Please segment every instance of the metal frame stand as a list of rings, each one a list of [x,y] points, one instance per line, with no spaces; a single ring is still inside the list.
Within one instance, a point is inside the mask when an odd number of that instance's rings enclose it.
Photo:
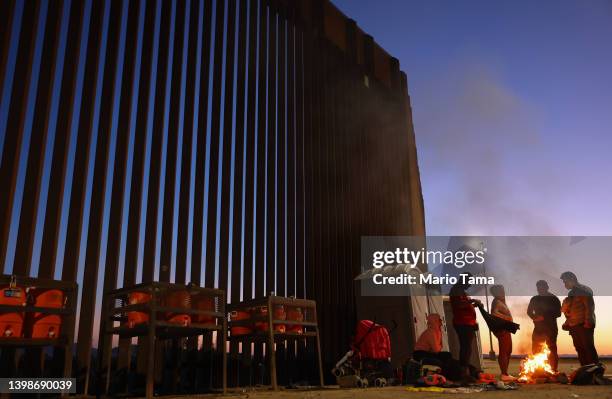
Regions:
[[[222,351],[222,390],[225,395],[227,388],[227,354],[225,349],[227,340],[226,293],[222,290],[158,282],[139,284],[126,288],[109,291],[105,295],[106,309],[103,309],[103,321],[106,325],[105,332],[112,340],[112,335],[118,335],[122,338],[141,337],[147,337],[146,351],[148,358],[146,373],[146,398],[154,398],[155,354],[156,345],[160,340],[200,336],[212,331],[218,331],[217,338],[217,349]],[[203,295],[215,299],[215,310],[202,310],[191,308],[182,308],[164,306],[160,301],[167,293],[178,290],[189,291],[191,298],[195,295]],[[169,312],[193,315],[204,315],[213,317],[214,321],[210,323],[192,323],[185,326],[176,324],[160,319],[158,315]],[[126,324],[127,313],[135,311],[147,313],[149,317],[148,322],[131,327]],[[144,292],[152,295],[147,303],[129,304],[127,299],[130,293]],[[111,371],[111,367],[107,367],[105,392],[108,393]],[[116,322],[120,323],[117,327]]]
[[[324,387],[324,382],[320,340],[317,319],[316,302],[312,300],[290,298],[271,295],[265,298],[249,300],[235,304],[228,304],[228,311],[247,310],[267,305],[267,316],[252,315],[249,320],[230,320],[228,324],[230,328],[234,326],[251,326],[256,322],[264,321],[268,323],[267,331],[254,331],[250,334],[230,336],[228,340],[248,343],[255,342],[264,342],[273,350],[267,351],[270,370],[271,387],[275,392],[279,390],[277,377],[276,352],[275,343],[279,341],[302,340],[307,342],[309,338],[315,338],[317,355],[320,387]],[[302,308],[305,315],[311,315],[303,321],[280,320],[274,319],[274,309],[276,305],[281,305]],[[288,332],[280,333],[275,330],[274,326],[279,324],[288,326],[295,325],[300,325],[304,327],[304,333]]]

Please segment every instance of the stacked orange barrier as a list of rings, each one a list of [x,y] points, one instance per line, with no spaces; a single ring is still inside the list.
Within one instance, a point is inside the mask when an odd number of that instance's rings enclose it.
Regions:
[[[273,320],[286,320],[287,318],[283,305],[275,305]],[[268,331],[268,322],[259,321],[255,323],[255,329],[259,331]],[[255,311],[256,315],[261,316],[268,316],[268,306],[260,306]],[[278,333],[286,333],[286,325],[282,324],[276,324],[274,327],[274,331]]]
[[[0,334],[6,338],[18,338],[22,336],[24,320],[24,313],[21,312],[0,313]],[[13,279],[8,287],[1,288],[0,293],[0,304],[14,306],[26,306],[26,291],[21,287],[17,287]]]
[[[165,298],[165,306],[175,308],[191,309],[191,298],[189,292],[186,290],[176,290],[168,292]],[[166,320],[171,323],[180,325],[187,326],[191,324],[191,316],[185,313],[167,312],[165,316]]]
[[[289,307],[287,311],[287,320],[297,322],[304,322],[304,315],[302,309],[299,307]],[[287,331],[292,333],[303,334],[304,332],[304,326],[299,324],[295,324],[288,326]]]
[[[144,312],[136,311],[132,311],[127,313],[128,321],[128,327],[132,328],[138,325],[147,323],[149,321],[149,317],[148,313]],[[151,299],[151,294],[144,292],[131,292],[128,297],[128,301],[129,305],[139,304],[144,303],[148,303]]]
[[[61,330],[62,320],[61,315],[51,314],[47,314],[36,312],[33,317],[32,333],[31,338],[49,338],[53,339],[58,338]],[[55,289],[40,291],[33,287],[28,290],[32,295],[33,297],[34,306],[39,307],[54,308],[59,309],[64,306],[64,294],[61,290]]]
[[[215,311],[215,298],[207,295],[201,294],[197,294],[192,297],[192,305],[194,309],[205,311]],[[195,322],[207,324],[215,322],[215,317],[211,315],[194,315],[193,317]]]
[[[238,310],[230,312],[230,317],[231,321],[248,320],[251,318],[251,310]],[[230,328],[230,332],[232,336],[245,335],[250,334],[254,331],[251,327],[247,326],[234,326]]]

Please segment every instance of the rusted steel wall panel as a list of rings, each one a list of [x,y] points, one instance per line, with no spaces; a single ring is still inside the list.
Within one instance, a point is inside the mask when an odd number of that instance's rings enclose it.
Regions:
[[[30,275],[32,264],[32,253],[34,242],[41,186],[46,149],[49,135],[53,138],[55,132],[49,132],[49,128],[55,130],[56,119],[57,115],[53,115],[53,89],[58,90],[54,87],[56,67],[62,69],[64,53],[58,54],[58,49],[62,48],[60,34],[64,2],[51,2],[47,10],[42,47],[40,68],[32,118],[30,126],[29,148],[27,152],[26,171],[21,204],[17,237],[17,242],[12,269],[15,274],[23,276]]]
[[[254,297],[262,297],[265,293],[265,267],[266,207],[266,136],[267,114],[266,110],[267,86],[267,62],[268,40],[268,18],[267,1],[260,0],[259,17],[258,83],[257,136],[257,152],[256,157],[257,161],[256,190],[256,225],[255,266],[254,264],[255,293]]]
[[[59,95],[61,100],[59,104],[58,117],[54,142],[51,168],[49,180],[49,189],[45,206],[45,218],[42,236],[39,276],[45,278],[54,278],[58,247],[60,243],[60,226],[64,193],[67,177],[67,166],[73,126],[79,122],[74,119],[79,113],[77,99],[81,100],[81,97],[85,66],[80,63],[80,53],[82,48],[86,50],[86,46],[81,44],[83,35],[89,27],[89,16],[92,7],[86,7],[84,2],[73,1],[71,6],[66,48],[62,84]]]
[[[305,117],[304,113],[305,109],[304,62],[304,35],[301,27],[296,27],[295,42],[295,181],[296,193],[295,204],[296,208],[295,223],[295,233],[296,282],[295,295],[299,298],[305,298],[305,256],[305,214],[306,205],[304,156],[305,152]]]
[[[93,338],[94,310],[97,297],[90,294],[96,292],[98,280],[99,257],[101,248],[106,186],[107,182],[108,161],[111,150],[111,137],[116,134],[116,126],[113,122],[113,116],[118,113],[118,102],[116,98],[120,91],[124,52],[121,51],[121,44],[125,39],[125,29],[127,24],[122,19],[126,19],[128,10],[127,3],[111,2],[109,21],[121,21],[121,23],[109,23],[101,98],[99,113],[100,118],[98,124],[95,157],[91,193],[91,201],[88,225],[87,240],[82,288],[82,292],[87,293],[81,297],[81,309],[77,339],[77,370],[89,370],[91,360],[90,356]],[[80,390],[87,391],[89,380],[86,375],[81,375]]]
[[[37,74],[40,64],[40,56],[35,57],[36,38],[38,30],[44,30],[44,13],[40,12],[42,7],[46,11],[45,5],[38,2],[27,2],[24,6],[21,27],[18,40],[19,45],[16,57],[16,67],[11,84],[5,88],[11,94],[2,96],[2,106],[8,109],[5,119],[1,120],[4,139],[2,157],[0,161],[0,186],[2,190],[0,194],[0,214],[4,216],[0,222],[0,266],[4,267],[14,204],[16,183],[19,167],[21,147],[27,129],[26,124],[26,112],[28,108],[29,91],[35,91],[38,82],[33,75]]]
[[[232,233],[232,261],[230,265],[231,271],[231,303],[240,301],[242,294],[242,283],[247,266],[252,264],[247,260],[246,242],[243,242],[242,237],[246,232],[247,226],[246,219],[253,215],[245,211],[249,208],[249,203],[245,202],[243,211],[243,198],[248,186],[252,186],[251,182],[247,181],[243,182],[246,169],[251,168],[246,159],[245,137],[253,133],[244,129],[247,123],[246,108],[248,95],[245,91],[247,80],[247,66],[249,54],[247,54],[248,30],[247,31],[248,6],[248,2],[238,2],[237,54],[236,103],[234,150],[233,205],[233,216],[231,229]],[[245,256],[242,260],[242,249],[245,245]],[[244,219],[245,225],[245,230],[242,229]],[[245,270],[241,267],[244,261]],[[243,220],[243,212],[246,214]],[[250,207],[252,211],[252,201]]]
[[[243,243],[246,248],[246,243],[241,239],[247,231],[243,231],[243,196],[246,188],[243,183],[248,186],[250,182],[243,182],[247,165],[245,157],[245,134],[250,135],[245,130],[246,121],[245,112],[247,101],[246,85],[248,56],[247,52],[248,36],[248,2],[238,2],[237,38],[236,81],[236,101],[235,127],[233,145],[233,186],[232,223],[230,227],[232,238],[231,262],[228,261],[228,274],[230,274],[230,295],[229,300],[233,303],[241,302],[242,294],[242,284],[248,267],[252,267],[252,262],[248,262],[246,258],[243,259]],[[231,341],[230,346],[230,355],[228,369],[229,384],[235,386],[240,385],[241,366],[239,353],[240,345],[239,341]],[[249,208],[248,203],[244,203],[245,211]],[[245,227],[250,224],[245,221]],[[245,219],[250,216],[246,214]]]
[[[346,30],[345,26],[346,22],[346,18],[342,12],[335,7],[331,2],[325,2],[324,24],[325,34],[330,41],[335,45],[339,47],[342,51],[346,51],[347,47]]]
[[[172,258],[174,243],[174,224],[176,179],[177,171],[180,166],[180,159],[178,151],[178,142],[182,135],[180,123],[185,114],[181,98],[182,94],[182,77],[185,72],[185,67],[183,59],[183,55],[187,47],[187,35],[184,28],[186,21],[186,2],[176,2],[176,18],[174,26],[174,38],[173,51],[170,55],[173,59],[173,65],[171,81],[170,102],[168,133],[166,147],[165,180],[164,179],[162,229],[161,234],[160,267],[159,280],[163,282],[169,282],[172,271]]]
[[[215,272],[217,252],[217,233],[216,229],[217,221],[217,209],[218,205],[217,196],[218,190],[219,154],[219,144],[221,132],[221,109],[223,105],[221,100],[223,56],[225,0],[217,0],[215,8],[215,37],[214,49],[212,86],[212,102],[210,140],[210,157],[208,161],[209,170],[208,177],[208,193],[206,225],[206,258],[204,286],[215,287]]]
[[[248,86],[246,96],[246,136],[245,143],[246,149],[244,163],[245,175],[244,196],[245,200],[244,219],[244,267],[241,281],[243,286],[242,293],[242,299],[251,299],[253,295],[253,272],[256,247],[255,236],[255,199],[256,177],[255,170],[257,165],[255,161],[257,152],[257,91],[257,55],[259,31],[258,26],[258,14],[259,6],[257,0],[249,0],[248,5],[248,58],[247,62]]]
[[[183,54],[183,63],[187,62],[186,76],[183,77],[184,103],[181,168],[178,210],[178,222],[175,283],[187,283],[189,242],[189,220],[191,204],[191,189],[193,138],[197,129],[195,104],[196,92],[199,88],[195,83],[199,81],[199,71],[196,70],[199,64],[197,59],[198,47],[202,44],[197,40],[200,34],[199,17],[199,2],[195,0],[188,2],[189,6],[187,21],[188,19],[188,41],[187,52]]]
[[[378,44],[374,44],[374,74],[387,88],[391,88],[390,63],[390,57]]]
[[[161,198],[161,173],[163,166],[163,145],[166,140],[167,133],[168,107],[170,93],[172,68],[172,52],[174,40],[174,36],[169,34],[174,26],[175,12],[175,3],[170,0],[164,0],[161,6],[161,18],[159,32],[159,42],[157,66],[157,74],[155,86],[155,98],[153,124],[148,172],[147,205],[144,238],[144,243],[142,277],[142,282],[150,282],[155,279],[156,269],[156,258],[158,227],[158,211]]]
[[[106,264],[104,268],[103,285],[104,291],[116,288],[120,263],[122,224],[124,212],[124,200],[128,159],[135,156],[129,152],[130,140],[134,133],[131,125],[135,119],[135,112],[138,102],[138,94],[140,69],[137,67],[142,49],[142,39],[139,33],[141,29],[140,24],[144,22],[144,7],[140,7],[139,2],[131,2],[128,9],[128,19],[125,43],[125,52],[119,101],[119,110],[113,171],[106,254]],[[123,340],[120,349],[119,366],[127,364],[129,360],[127,351],[131,340]],[[135,268],[135,264],[126,264],[127,275],[133,274],[129,271]],[[109,349],[103,347],[103,352]]]
[[[233,108],[235,80],[234,72],[236,33],[235,34],[236,18],[236,0],[227,0],[226,40],[225,41],[226,50],[225,61],[224,107],[223,116],[222,144],[221,197],[221,204],[219,250],[218,285],[222,290],[227,290],[228,286],[228,282],[230,237],[230,214],[232,206],[231,199],[231,169],[233,125]]]
[[[266,254],[265,266],[266,270],[265,293],[275,292],[276,284],[275,272],[276,264],[276,243],[277,238],[276,231],[276,176],[275,172],[276,168],[277,122],[277,64],[277,15],[275,7],[270,6],[268,10],[268,61],[267,90],[266,163]],[[269,4],[274,5],[273,1]]]
[[[76,281],[80,246],[75,244],[80,242],[83,225],[83,214],[86,206],[85,199],[89,160],[93,154],[90,150],[91,142],[94,135],[93,128],[98,124],[97,117],[99,104],[96,98],[96,94],[101,88],[102,77],[104,73],[103,64],[106,49],[102,46],[102,42],[107,36],[108,17],[106,13],[106,7],[104,2],[97,2],[92,6],[87,43],[87,47],[85,71],[85,76],[91,76],[83,82],[82,99],[76,139],[76,148],[81,149],[76,152],[73,167],[66,237],[65,242],[74,244],[65,246],[63,267],[61,275],[62,280],[69,281]]]
[[[296,130],[295,123],[295,83],[296,79],[295,70],[295,27],[293,23],[294,12],[291,7],[287,12],[288,21],[286,25],[287,33],[287,45],[286,49],[287,59],[286,67],[287,71],[286,80],[286,91],[287,95],[286,108],[286,171],[286,249],[286,296],[296,296],[296,233],[295,235],[297,214],[296,201],[296,163],[299,161],[296,155],[295,134]]]
[[[277,72],[278,76],[277,89],[277,121],[276,162],[276,171],[275,175],[276,181],[275,199],[276,207],[276,291],[278,295],[284,296],[286,292],[285,283],[287,262],[285,257],[286,209],[286,166],[285,162],[286,158],[286,107],[286,25],[285,18],[282,11],[278,13],[277,43],[278,54],[277,65]]]
[[[11,40],[13,24],[19,24],[22,12],[21,3],[18,11],[19,15],[16,16],[15,6],[16,0],[6,0],[3,5],[4,9],[0,16],[0,93],[2,93],[5,81],[5,76],[11,45]],[[12,70],[14,64],[8,67]],[[13,21],[17,18],[17,22]]]
[[[205,245],[203,241],[204,223],[205,179],[206,149],[208,120],[210,116],[208,112],[209,98],[209,90],[210,84],[209,75],[211,67],[210,62],[210,57],[212,41],[213,5],[211,0],[204,0],[203,33],[201,55],[200,87],[198,116],[199,124],[197,132],[196,145],[193,219],[191,281],[196,284],[201,284],[202,280],[202,259],[203,249]]]

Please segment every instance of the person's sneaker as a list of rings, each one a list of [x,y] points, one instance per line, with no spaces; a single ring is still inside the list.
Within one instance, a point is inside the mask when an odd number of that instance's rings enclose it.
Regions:
[[[505,383],[509,382],[513,382],[517,381],[517,378],[511,375],[506,375],[502,374],[500,377],[500,380]]]

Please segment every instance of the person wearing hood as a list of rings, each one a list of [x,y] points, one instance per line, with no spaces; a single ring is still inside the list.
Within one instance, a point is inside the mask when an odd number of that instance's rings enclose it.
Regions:
[[[442,319],[439,314],[435,313],[427,315],[427,329],[421,333],[414,347],[412,358],[417,361],[438,365],[442,369],[442,373],[446,378],[450,378],[454,380],[458,380],[462,378],[462,368],[458,361],[452,358],[452,354],[447,351],[442,351],[443,347],[443,342]]]
[[[427,315],[427,329],[422,332],[415,345],[413,357],[417,360],[427,357],[437,357],[442,350],[443,345],[442,342],[442,321],[440,315],[436,313]]]
[[[575,274],[569,271],[563,273],[560,277],[568,291],[568,295],[563,301],[561,309],[566,318],[562,328],[569,332],[578,355],[581,366],[598,363],[599,359],[594,342],[595,316],[595,311],[593,295],[591,288],[579,283]]]

